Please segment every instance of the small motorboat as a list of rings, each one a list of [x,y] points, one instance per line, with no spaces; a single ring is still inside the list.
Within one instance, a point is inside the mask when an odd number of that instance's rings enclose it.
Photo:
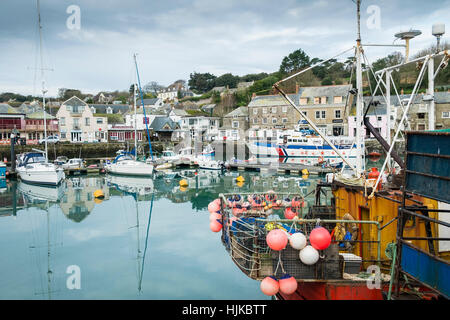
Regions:
[[[206,158],[202,158],[198,160],[198,162],[199,168],[203,169],[212,170],[223,170],[224,168],[224,164],[222,161],[218,161]]]
[[[83,159],[77,158],[72,158],[74,159],[70,159],[65,163],[61,165],[63,169],[84,169],[85,167]]]

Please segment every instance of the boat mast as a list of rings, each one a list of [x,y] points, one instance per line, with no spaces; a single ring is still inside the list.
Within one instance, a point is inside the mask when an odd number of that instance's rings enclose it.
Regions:
[[[137,63],[136,54],[136,52],[134,55],[134,59],[136,71],[137,83],[139,87],[139,90],[142,104],[143,112],[145,120],[147,135],[149,144],[149,148],[152,161],[153,161],[153,155],[152,151],[150,135],[148,125],[145,108],[143,95],[142,90],[140,84],[140,80]]]
[[[360,176],[364,168],[364,137],[362,136],[363,132],[363,97],[362,74],[362,66],[361,57],[362,49],[361,44],[360,21],[360,10],[361,0],[357,0],[357,28],[356,51],[356,85],[357,89],[356,114],[356,141],[357,149],[356,170],[357,176]]]
[[[40,54],[41,69],[42,89],[43,106],[44,128],[45,152],[45,156],[46,164],[48,161],[48,155],[47,136],[46,115],[45,94],[47,92],[45,89],[44,70],[43,63],[42,42],[42,29],[40,11],[40,0],[37,0],[38,22],[39,34],[40,46],[39,50]]]
[[[134,81],[133,87],[133,91],[134,109],[134,134],[135,152],[135,159],[137,159],[137,120],[136,101],[136,81]]]

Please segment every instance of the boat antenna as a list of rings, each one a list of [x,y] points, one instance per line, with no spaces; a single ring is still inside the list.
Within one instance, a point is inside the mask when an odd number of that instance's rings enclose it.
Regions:
[[[362,48],[361,43],[360,20],[360,10],[361,0],[357,0],[356,4],[357,6],[357,28],[356,51],[356,99],[356,145],[357,150],[356,169],[357,176],[360,176],[364,168],[364,137],[362,137],[363,129],[363,97],[362,74],[362,64],[361,60]]]
[[[148,125],[145,108],[143,94],[141,87],[139,73],[137,63],[137,55],[136,53],[133,55],[136,69],[137,82],[138,82],[140,96],[141,98],[142,106],[145,120],[147,135],[149,144],[149,148],[152,161],[153,161],[153,155],[152,151],[150,135]],[[136,118],[135,120],[135,127],[136,125]]]

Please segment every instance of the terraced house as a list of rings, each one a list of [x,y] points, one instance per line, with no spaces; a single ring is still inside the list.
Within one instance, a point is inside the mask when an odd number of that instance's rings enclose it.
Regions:
[[[87,103],[75,96],[62,103],[56,115],[59,122],[60,134],[60,141],[69,141],[74,143],[81,142],[107,142],[107,128],[108,124],[107,117],[96,117]]]
[[[297,87],[297,93],[289,95],[290,99],[316,124],[319,130],[329,135],[339,136],[348,134],[347,116],[354,97],[349,92],[353,86],[349,85],[335,85],[333,86],[305,87],[301,88]],[[271,131],[285,130],[303,128],[308,128],[307,123],[301,118],[300,114],[279,95],[269,95],[265,96],[254,96],[249,105],[249,125],[252,130],[260,130],[268,132],[270,137]]]

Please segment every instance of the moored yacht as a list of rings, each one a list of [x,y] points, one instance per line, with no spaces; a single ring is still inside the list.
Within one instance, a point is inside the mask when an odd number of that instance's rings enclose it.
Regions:
[[[17,161],[17,167],[16,169],[19,176],[22,181],[33,184],[52,185],[57,185],[61,183],[65,178],[64,172],[62,168],[58,168],[53,164],[47,162],[44,153],[40,152],[28,152],[20,155]]]
[[[153,169],[154,169],[153,165],[145,162],[138,161],[128,155],[119,155],[114,159],[113,163],[105,165],[105,170],[109,173],[124,175],[137,176],[151,176],[153,173]]]

